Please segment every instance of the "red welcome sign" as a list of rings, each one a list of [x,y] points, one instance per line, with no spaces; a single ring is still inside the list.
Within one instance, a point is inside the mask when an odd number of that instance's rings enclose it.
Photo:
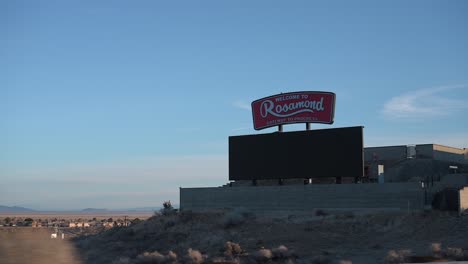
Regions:
[[[266,128],[283,124],[300,123],[321,123],[332,124],[334,120],[335,94],[331,92],[307,91],[299,92],[284,93],[263,98],[255,101],[251,103],[253,116],[254,128],[256,130],[260,130]]]

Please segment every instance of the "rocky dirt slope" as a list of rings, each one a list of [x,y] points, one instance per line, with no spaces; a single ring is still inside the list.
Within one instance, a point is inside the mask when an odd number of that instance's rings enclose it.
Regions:
[[[75,243],[85,263],[314,263],[396,263],[404,261],[420,260],[425,258],[410,258],[416,256],[434,256],[447,259],[468,259],[468,216],[459,217],[455,214],[434,212],[426,213],[380,213],[356,215],[352,213],[331,213],[320,211],[300,215],[290,214],[257,216],[246,211],[239,210],[231,212],[203,213],[182,212],[156,216],[130,227],[114,228],[98,234],[75,238]]]

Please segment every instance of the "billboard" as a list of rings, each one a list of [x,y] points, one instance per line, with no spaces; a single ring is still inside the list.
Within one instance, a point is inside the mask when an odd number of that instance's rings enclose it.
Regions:
[[[281,133],[277,132],[267,134],[236,136],[229,137],[229,180],[249,180],[301,178],[334,177],[363,177],[363,127],[354,127],[288,132]]]
[[[294,92],[275,95],[263,98],[255,101],[251,103],[252,109],[253,121],[255,130],[260,130],[266,128],[283,124],[300,123],[319,123],[332,124],[334,120],[335,94],[331,92],[307,91],[303,91],[301,92]]]

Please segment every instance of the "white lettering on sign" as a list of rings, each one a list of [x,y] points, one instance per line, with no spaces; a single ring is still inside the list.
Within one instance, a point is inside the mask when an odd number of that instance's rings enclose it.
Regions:
[[[263,118],[267,117],[269,113],[270,114],[277,117],[287,117],[292,116],[299,113],[308,112],[314,113],[314,111],[324,111],[323,102],[324,98],[323,97],[318,101],[301,101],[292,103],[280,104],[275,105],[274,101],[266,100],[261,103],[260,109],[260,113]],[[275,101],[282,101],[282,99]],[[287,98],[290,99],[292,98]]]

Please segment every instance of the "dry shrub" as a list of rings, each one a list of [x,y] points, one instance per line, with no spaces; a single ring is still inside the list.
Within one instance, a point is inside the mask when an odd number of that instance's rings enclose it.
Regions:
[[[166,259],[164,255],[161,254],[157,251],[153,251],[155,252],[144,252],[144,253],[137,256],[135,260],[135,263],[140,264],[153,264],[165,263]]]
[[[164,225],[164,230],[166,230],[176,225],[176,222],[173,220],[168,220]]]
[[[167,215],[174,215],[176,213],[176,209],[174,209],[170,201],[164,201],[163,204],[163,208],[159,210],[161,214],[166,216]]]
[[[225,250],[224,255],[227,257],[231,257],[239,255],[242,253],[242,250],[239,244],[228,241],[225,245]]]
[[[352,261],[350,260],[341,260],[340,259],[339,264],[352,264]]]
[[[263,262],[267,262],[272,259],[273,255],[270,249],[260,249],[254,254],[254,258],[259,262],[261,263]]]
[[[187,211],[183,210],[185,211],[180,211],[178,216],[179,216],[180,221],[183,223],[187,223],[191,221],[195,218],[195,215],[192,210],[191,212],[190,210]]]
[[[400,263],[407,262],[408,260],[408,258],[411,253],[411,251],[409,250],[390,250],[384,260],[385,262],[390,264],[393,263]]]
[[[189,248],[188,251],[187,257],[187,261],[188,263],[197,264],[203,263],[205,258],[201,253],[200,251]]]
[[[461,248],[454,248],[448,247],[444,250],[440,243],[432,243],[431,246],[431,250],[434,257],[439,258],[446,257],[450,259],[457,260],[468,260],[468,250],[465,250]]]
[[[247,219],[252,214],[245,209],[243,208],[237,208],[225,214],[224,218],[223,219],[223,224],[225,228],[233,227],[244,223]]]
[[[328,213],[321,209],[317,210],[315,212],[316,217],[317,216],[324,216],[328,215]]]
[[[463,249],[459,248],[455,248],[447,247],[446,251],[445,253],[447,257],[456,260],[464,260],[464,254]]]
[[[177,257],[176,253],[172,252],[174,251],[169,251],[166,257],[167,263],[177,263]]]
[[[316,256],[312,258],[311,263],[316,264],[327,264],[331,263],[331,259],[327,256],[321,255],[317,256]]]
[[[442,250],[441,243],[432,243],[430,248],[432,253],[434,257],[441,257],[443,254]]]
[[[178,263],[177,260],[177,256],[174,252],[170,251],[169,251],[167,255],[165,256],[157,251],[153,251],[155,252],[144,252],[144,253],[137,256],[134,262],[136,264],[169,264]]]
[[[291,257],[292,254],[291,253],[286,246],[282,245],[279,246],[279,247],[272,249],[272,251],[274,258],[281,259],[283,259]]]

